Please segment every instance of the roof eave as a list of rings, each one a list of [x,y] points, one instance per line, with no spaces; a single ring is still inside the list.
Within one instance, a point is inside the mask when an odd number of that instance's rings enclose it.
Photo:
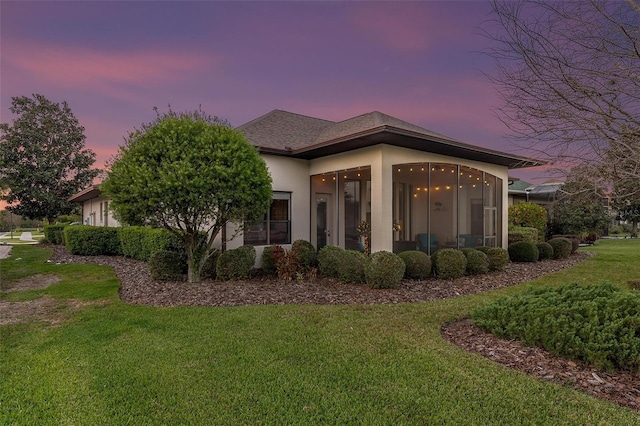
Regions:
[[[431,152],[435,150],[428,150],[405,143],[395,143],[387,141],[370,141],[365,138],[387,133],[434,143],[441,147],[449,147],[467,155],[457,155],[465,158],[502,165],[512,169],[538,166],[546,164],[542,161],[529,158],[509,155],[492,150],[479,148],[459,142],[434,136],[426,135],[415,132],[386,125],[380,126],[319,143],[300,149],[289,151],[276,150],[282,155],[288,155],[299,158],[314,159],[327,155],[340,153],[368,146],[372,146],[385,143],[392,145],[402,146],[423,151]],[[344,144],[350,141],[358,142],[360,143]],[[476,157],[485,157],[480,160]],[[260,149],[266,151],[266,147]]]

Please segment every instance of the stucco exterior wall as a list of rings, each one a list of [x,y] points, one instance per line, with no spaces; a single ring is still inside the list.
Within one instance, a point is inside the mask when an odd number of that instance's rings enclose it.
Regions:
[[[300,239],[309,240],[310,222],[310,185],[309,162],[305,160],[294,159],[280,156],[261,154],[267,166],[272,179],[272,191],[277,192],[291,192],[291,242]],[[227,248],[231,249],[243,246],[243,236],[241,234],[227,243]],[[262,253],[264,246],[256,246],[256,266],[259,266]],[[230,226],[226,235],[233,235],[233,230]],[[290,244],[282,247],[290,248]]]
[[[118,227],[122,225],[113,217],[113,212],[109,206],[110,204],[110,199],[103,197],[97,197],[85,201],[82,206],[82,223],[86,225],[97,226]]]

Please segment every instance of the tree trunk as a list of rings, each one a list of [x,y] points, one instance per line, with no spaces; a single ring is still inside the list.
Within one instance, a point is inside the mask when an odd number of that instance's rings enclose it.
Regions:
[[[193,238],[188,238],[185,242],[185,249],[187,256],[187,267],[188,265],[187,279],[189,283],[196,283],[200,282],[201,260],[197,258],[196,253],[196,245],[195,238],[191,237]]]

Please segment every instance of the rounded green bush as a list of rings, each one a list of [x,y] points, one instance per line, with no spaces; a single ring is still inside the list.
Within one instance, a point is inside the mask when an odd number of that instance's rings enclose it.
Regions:
[[[268,246],[264,248],[262,253],[261,260],[261,264],[263,272],[268,275],[274,275],[277,273],[277,269],[278,261],[284,256],[285,252],[284,248],[278,244],[273,246]]]
[[[580,244],[581,239],[581,235],[568,234],[566,235],[552,235],[552,238],[565,238],[569,240],[572,244],[571,254],[575,253],[578,249]]]
[[[441,279],[448,279],[461,277],[465,275],[467,261],[465,256],[461,251],[449,248],[445,248],[437,251],[432,258],[434,269],[436,276]]]
[[[556,237],[548,241],[548,244],[552,247],[553,251],[553,259],[563,259],[568,257],[572,252],[572,241],[566,238],[562,237]]]
[[[342,283],[361,283],[365,282],[364,267],[367,261],[367,256],[360,252],[355,250],[344,250],[339,254],[338,265],[338,277]]]
[[[477,246],[479,247],[475,247],[475,249],[480,251],[486,254],[487,254],[490,249],[494,247],[484,246]]]
[[[538,242],[538,232],[539,232],[537,228],[517,226],[509,226],[508,231],[508,244],[510,245],[516,242],[525,241],[536,243]]]
[[[554,252],[553,248],[549,243],[543,242],[545,243],[539,243],[536,245],[538,249],[539,253],[539,260],[553,259]]]
[[[150,274],[154,280],[171,281],[182,281],[187,270],[187,266],[180,254],[172,251],[161,250],[153,253],[150,257],[148,263]]]
[[[341,254],[344,250],[339,247],[331,245],[327,245],[320,250],[317,257],[318,261],[319,270],[322,275],[326,277],[332,277],[337,278],[339,272],[338,267]]]
[[[511,261],[516,262],[537,262],[539,255],[538,249],[535,243],[528,241],[520,241],[510,244],[508,247],[509,256]]]
[[[399,256],[393,253],[385,251],[379,251],[370,255],[364,269],[366,282],[370,287],[375,289],[382,288],[394,288],[400,284],[405,273],[405,263]]]
[[[255,262],[255,255],[256,257],[255,247],[246,245],[238,248],[225,251],[221,253],[217,260],[216,269],[217,278],[221,280],[239,280],[248,278]]]
[[[494,247],[487,250],[487,255],[489,262],[489,271],[504,271],[510,260],[508,251],[502,248],[498,247]]]
[[[300,239],[293,242],[291,250],[292,252],[296,253],[303,267],[306,269],[316,266],[317,260],[317,256],[315,248],[309,241],[304,240]]]
[[[431,258],[424,252],[416,250],[410,250],[399,253],[398,255],[404,262],[406,267],[405,272],[405,278],[414,279],[420,280],[428,278],[431,274],[432,267]]]
[[[489,260],[487,255],[481,251],[473,249],[462,250],[462,251],[466,258],[466,274],[471,275],[486,274],[489,270]]]

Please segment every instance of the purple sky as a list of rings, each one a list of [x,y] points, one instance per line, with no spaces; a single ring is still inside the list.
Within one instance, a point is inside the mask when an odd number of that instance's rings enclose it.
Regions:
[[[228,119],[235,127],[276,108],[335,121],[376,110],[468,143],[521,155],[528,155],[504,138],[506,129],[490,110],[501,102],[482,72],[491,72],[492,61],[480,53],[490,42],[478,34],[478,28],[489,16],[490,7],[486,1],[448,2],[128,2],[16,2],[3,0],[0,4],[1,19],[0,122],[11,122],[9,110],[11,97],[39,93],[56,102],[66,100],[86,131],[87,145],[98,154],[98,167],[114,154],[128,132],[155,117],[154,106],[165,112],[169,103],[174,110],[194,110],[200,105],[205,112]],[[532,169],[511,173],[532,182],[544,179],[544,170]]]

